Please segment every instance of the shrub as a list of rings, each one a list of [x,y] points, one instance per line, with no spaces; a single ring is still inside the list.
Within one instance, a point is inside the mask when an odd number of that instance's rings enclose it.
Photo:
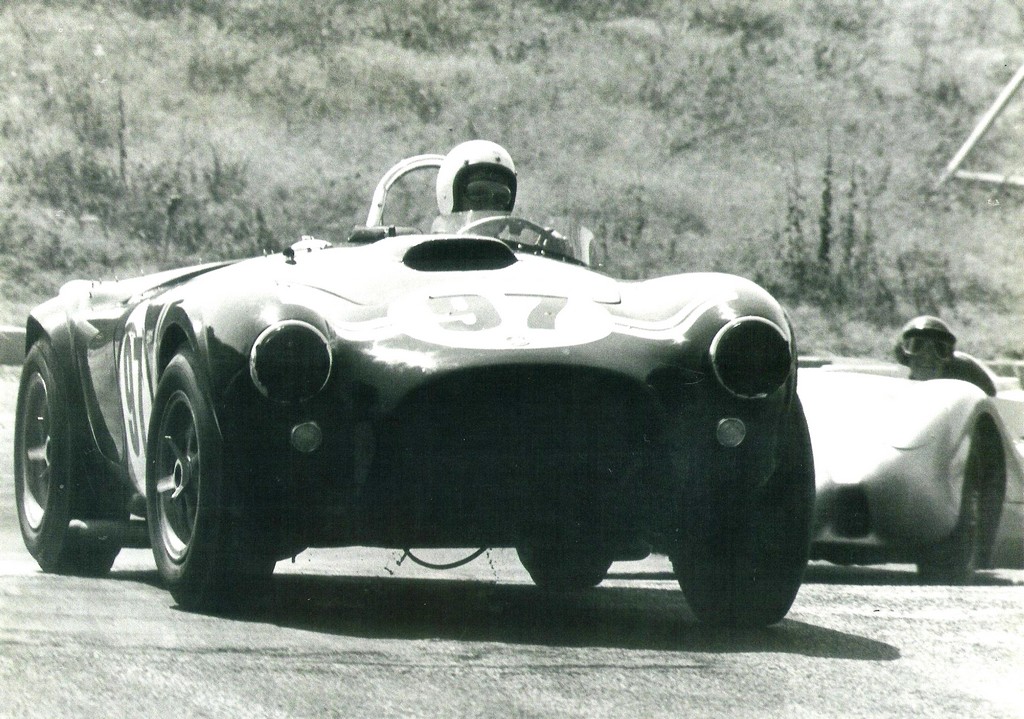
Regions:
[[[574,16],[588,21],[605,20],[616,17],[633,16],[655,15],[662,11],[664,5],[668,5],[670,10],[674,8],[674,3],[666,3],[662,0],[589,0],[583,3],[576,0],[534,0],[534,4],[551,13]]]
[[[205,11],[229,32],[263,40],[270,38],[276,40],[284,52],[303,50],[318,55],[350,34],[345,7],[351,4],[350,0],[319,0],[315,2],[294,2],[290,0],[239,0]]]
[[[214,41],[197,44],[192,50],[187,62],[186,75],[188,87],[194,91],[212,93],[220,93],[230,90],[236,90],[244,87],[246,78],[251,69],[261,59],[255,46],[243,40],[219,37]]]
[[[888,175],[887,171],[875,178],[873,187],[865,188],[866,173],[858,164],[852,166],[845,193],[838,199],[833,158],[830,150],[826,155],[821,178],[821,191],[815,202],[803,191],[798,175],[792,177],[787,187],[787,202],[781,227],[768,233],[768,246],[777,248],[777,259],[770,255],[756,264],[755,277],[771,291],[789,302],[809,302],[828,308],[850,312],[854,316],[884,324],[896,321],[900,311],[899,299],[892,278],[885,270],[887,263],[878,247],[873,215],[873,201],[884,188]]]
[[[124,193],[124,185],[115,168],[95,151],[88,148],[65,149],[57,148],[31,149],[25,148],[20,158],[11,163],[10,171],[20,182],[22,190],[28,197],[59,209],[76,218],[91,215],[108,218],[115,212],[115,206]]]
[[[740,46],[745,54],[753,43],[758,42],[776,40],[784,35],[786,26],[784,19],[773,10],[757,3],[744,2],[740,0],[721,0],[717,2],[698,4],[691,15],[691,22],[710,28],[729,35],[738,36]]]

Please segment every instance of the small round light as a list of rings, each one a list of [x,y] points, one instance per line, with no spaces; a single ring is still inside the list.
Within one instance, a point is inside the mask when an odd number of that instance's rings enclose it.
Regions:
[[[312,421],[308,421],[296,425],[291,429],[290,440],[291,446],[297,451],[304,454],[308,454],[315,451],[321,446],[322,438],[322,431],[316,422]]]
[[[716,433],[717,439],[722,446],[730,448],[735,447],[742,443],[746,435],[746,428],[744,423],[739,418],[723,418],[718,423]]]

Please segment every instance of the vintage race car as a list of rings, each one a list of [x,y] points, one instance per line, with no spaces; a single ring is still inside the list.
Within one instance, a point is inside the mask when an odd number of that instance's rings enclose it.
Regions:
[[[817,493],[811,557],[842,564],[915,563],[924,582],[969,583],[976,569],[995,567],[1024,568],[1024,473],[1020,451],[1024,425],[1024,396],[1016,379],[1001,382],[1003,389],[993,398],[970,382],[952,379],[910,381],[900,365],[862,361],[810,362],[800,369],[800,395],[808,418],[817,474]]]
[[[796,597],[808,557],[814,490],[813,459],[798,395],[793,330],[782,307],[761,287],[735,276],[705,273],[623,283],[587,267],[587,232],[562,232],[510,215],[479,215],[455,231],[428,232],[380,223],[390,190],[401,177],[438,168],[441,155],[405,159],[382,176],[366,224],[338,246],[307,238],[275,255],[211,264],[118,281],[73,281],[31,313],[17,411],[15,453],[17,507],[25,543],[44,571],[101,574],[109,570],[121,546],[151,546],[161,578],[179,604],[200,609],[228,606],[258,591],[278,561],[314,546],[514,548],[536,584],[560,591],[600,584],[612,562],[657,552],[669,555],[690,608],[704,622],[760,626],[780,621]]]

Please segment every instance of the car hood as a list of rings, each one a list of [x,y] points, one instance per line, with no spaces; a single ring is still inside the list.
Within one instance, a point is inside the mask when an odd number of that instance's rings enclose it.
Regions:
[[[611,321],[630,334],[680,341],[688,329],[704,318],[716,324],[747,314],[763,315],[788,335],[788,322],[781,307],[763,288],[743,278],[719,273],[685,273],[641,281],[620,281],[579,264],[512,250],[505,243],[490,238],[455,236],[400,236],[363,246],[332,248],[300,254],[289,260],[276,256],[264,258],[275,282],[280,285],[299,285],[330,293],[355,305],[371,308],[387,308],[406,298],[470,296],[539,297],[567,298],[577,307],[584,303],[598,305]]]
[[[386,306],[405,295],[422,290],[443,292],[449,294],[479,294],[485,291],[530,295],[583,296],[601,304],[618,304],[621,298],[614,280],[582,266],[514,252],[502,242],[486,238],[418,236],[402,236],[363,246],[332,248],[297,255],[280,268],[279,281],[309,286],[339,296],[352,303],[364,306]]]

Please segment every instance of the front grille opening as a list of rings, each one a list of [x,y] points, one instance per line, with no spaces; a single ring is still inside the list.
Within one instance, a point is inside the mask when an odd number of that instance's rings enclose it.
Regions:
[[[868,536],[871,527],[870,514],[867,499],[863,491],[858,488],[840,488],[836,495],[835,504],[834,531],[840,536],[848,538],[858,538]]]
[[[325,385],[331,373],[332,363],[331,350],[324,336],[317,330],[304,322],[287,321],[267,329],[258,339],[252,350],[250,360],[250,371],[253,381],[263,394],[274,401],[288,402],[305,400],[319,392]]]
[[[372,475],[363,493],[383,534],[392,526],[423,527],[425,539],[445,534],[458,543],[463,536],[514,536],[514,531],[529,523],[547,526],[573,517],[587,525],[585,518],[599,511],[631,511],[622,498],[636,482],[654,409],[648,390],[628,379],[583,368],[554,366],[512,366],[463,371],[438,380],[412,393],[384,422]]]

